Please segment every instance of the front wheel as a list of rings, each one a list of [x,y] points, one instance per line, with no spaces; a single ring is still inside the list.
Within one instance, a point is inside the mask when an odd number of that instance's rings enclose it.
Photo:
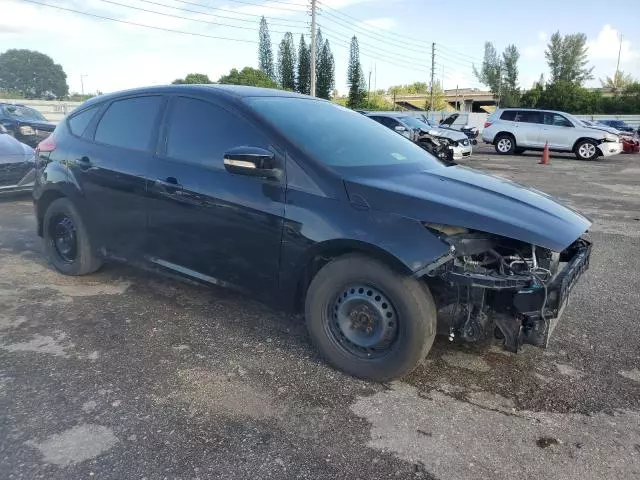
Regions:
[[[514,153],[516,146],[515,140],[512,135],[506,134],[499,134],[496,138],[494,143],[496,152],[501,155],[505,155]]]
[[[594,140],[583,140],[577,144],[575,148],[575,154],[578,159],[583,160],[593,160],[597,158],[599,154],[597,144]]]
[[[377,381],[384,381],[399,377],[412,371],[424,358],[432,346],[436,331],[436,310],[434,301],[426,285],[411,277],[396,273],[381,262],[362,255],[347,255],[333,260],[323,267],[314,278],[308,290],[305,305],[306,323],[313,343],[330,364],[354,376]]]
[[[100,268],[101,262],[94,252],[90,240],[86,227],[79,213],[73,203],[68,198],[59,198],[51,203],[44,214],[43,225],[43,234],[46,251],[51,262],[58,271],[66,275],[78,276],[94,272]]]

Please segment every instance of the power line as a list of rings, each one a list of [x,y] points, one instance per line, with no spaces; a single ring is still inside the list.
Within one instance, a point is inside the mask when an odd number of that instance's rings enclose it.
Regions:
[[[180,11],[188,12],[214,18],[220,18],[228,20],[243,22],[247,22],[255,25],[262,16],[256,15],[250,15],[256,19],[237,18],[223,15],[204,12],[164,4],[149,0],[137,0],[141,2]],[[271,25],[274,25],[290,28],[293,26],[269,21]],[[289,22],[294,22],[302,24],[307,24],[303,21],[283,20]],[[193,5],[198,5],[204,8],[209,6],[197,4]],[[215,10],[219,10],[228,11],[226,10],[209,7]],[[180,2],[187,4],[193,4],[190,2]],[[176,2],[181,0],[172,0]],[[264,17],[266,18],[270,20],[268,17]]]
[[[255,7],[263,8],[267,8],[288,11],[300,12],[305,10],[294,9],[283,7],[276,6],[263,3],[259,4],[241,0],[227,0],[234,3],[243,4]],[[275,3],[288,5],[292,6],[305,7],[306,9],[306,5],[275,0],[270,0],[269,3]]]
[[[405,44],[408,42],[424,45],[427,41],[416,39],[416,38],[394,32],[378,32],[379,35],[384,36],[395,36],[404,40],[400,40]],[[334,8],[330,7],[322,2],[318,1],[318,2],[323,8],[336,13],[327,13],[334,16],[339,15],[347,18],[353,21],[358,23],[362,23],[361,20],[340,11]],[[355,26],[359,28],[364,28],[359,26]]]
[[[399,40],[386,38],[380,33],[376,33],[364,28],[350,22],[346,22],[333,14],[325,12],[322,16],[325,19],[335,24],[341,28],[349,29],[353,32],[354,31],[361,36],[369,37],[375,40],[393,44],[395,46],[407,50],[411,50],[420,53],[424,53],[425,51],[424,47],[413,47],[409,45],[403,40]]]
[[[251,14],[238,11],[221,8],[195,2],[183,0],[170,0],[179,3],[194,6],[210,10],[219,11],[230,13],[237,15],[247,16],[260,19],[264,15]],[[307,24],[307,22],[302,20],[288,19],[277,19],[282,22]],[[239,19],[238,20],[247,21],[249,20]],[[265,18],[270,19],[270,17],[265,16]]]
[[[60,10],[100,19],[107,20],[130,25],[174,33],[182,34],[199,37],[231,41],[256,44],[258,42],[254,40],[241,39],[217,36],[171,29],[147,25],[129,21],[123,20],[71,9],[39,2],[32,0],[20,0],[23,2],[44,6]]]
[[[435,44],[439,47],[444,50],[453,55],[456,55],[461,57],[465,57],[472,60],[476,62],[481,62],[484,60],[482,60],[477,57],[472,56],[458,52],[457,51],[450,48],[441,44]]]
[[[218,22],[213,22],[205,20],[186,17],[165,13],[124,4],[110,0],[99,0],[103,2],[135,10],[167,17],[180,19],[189,21],[202,23],[222,27],[235,28],[256,31],[255,27],[240,26],[232,25],[227,24]],[[288,32],[274,31],[274,33],[279,33],[283,34]],[[297,34],[300,32],[294,32]]]
[[[415,65],[428,66],[426,63],[422,63],[423,61],[419,60],[414,56],[410,56],[394,52],[384,49],[378,47],[370,44],[364,43],[359,41],[359,45],[371,48],[383,53],[388,54],[392,56],[397,57],[401,60],[408,61]],[[350,40],[350,37],[345,36],[345,35],[335,31],[336,30],[329,29],[324,26],[322,30],[332,33],[341,37]]]
[[[397,66],[415,71],[428,72],[428,70],[417,68],[415,63],[403,63],[402,59],[397,59],[378,53],[372,53],[365,49],[360,48],[360,52],[364,55],[362,56],[378,60],[383,63],[385,63]],[[336,38],[330,35],[326,35],[322,35],[335,44],[339,45],[349,50],[350,43]]]

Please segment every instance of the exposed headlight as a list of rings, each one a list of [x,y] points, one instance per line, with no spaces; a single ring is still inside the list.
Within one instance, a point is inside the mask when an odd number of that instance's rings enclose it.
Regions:
[[[608,142],[617,142],[619,141],[619,137],[616,135],[609,133],[605,133],[604,139]]]
[[[34,129],[30,126],[22,126],[18,129],[21,135],[35,135],[36,133]]]

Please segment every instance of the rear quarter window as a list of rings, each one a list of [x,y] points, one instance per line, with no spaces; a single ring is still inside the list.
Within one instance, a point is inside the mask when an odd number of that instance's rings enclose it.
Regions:
[[[89,124],[97,112],[99,106],[94,106],[80,112],[72,114],[72,115],[67,122],[71,133],[77,136],[82,136],[86,129]]]
[[[114,101],[107,109],[98,123],[94,138],[96,142],[132,150],[144,151],[150,148],[153,133],[162,102],[162,96],[143,96]]]
[[[516,116],[517,111],[512,110],[508,110],[501,113],[500,119],[503,120],[510,121],[514,121]]]

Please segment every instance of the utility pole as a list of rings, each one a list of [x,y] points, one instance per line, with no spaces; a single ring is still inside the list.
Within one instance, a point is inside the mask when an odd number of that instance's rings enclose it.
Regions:
[[[83,81],[84,77],[89,76],[85,74],[81,74],[80,76],[81,86],[81,95],[85,96],[84,95],[84,86]]]
[[[371,78],[372,72],[371,67],[369,71],[368,85],[368,89],[367,98],[368,108],[370,108],[370,100],[371,82]]]
[[[316,29],[316,15],[317,5],[316,0],[311,0],[311,44],[310,48],[311,52],[311,76],[310,95],[314,97],[316,96]]]
[[[430,99],[429,110],[433,110],[433,93],[435,69],[435,42],[433,42],[432,45],[432,49],[431,70],[430,95]]]
[[[615,72],[613,81],[614,85],[614,89],[617,90],[619,77],[619,68],[621,52],[623,36],[620,33],[620,40],[618,56],[617,61],[616,72]]]
[[[458,90],[458,85],[456,85],[456,94],[455,107],[456,111],[459,111],[458,107],[459,103],[459,97],[458,99],[459,92],[458,94],[459,88]]]

